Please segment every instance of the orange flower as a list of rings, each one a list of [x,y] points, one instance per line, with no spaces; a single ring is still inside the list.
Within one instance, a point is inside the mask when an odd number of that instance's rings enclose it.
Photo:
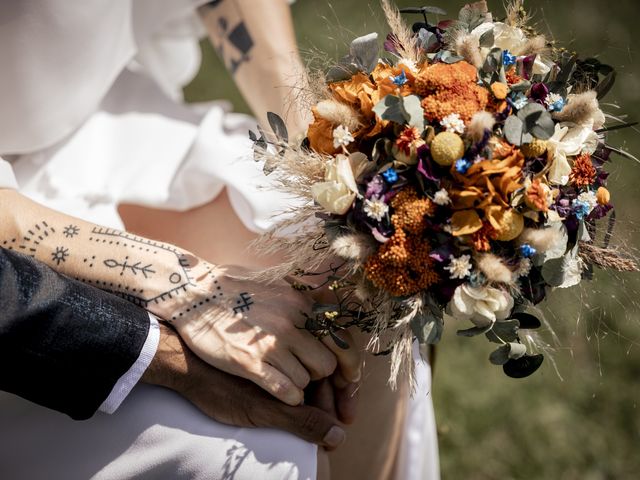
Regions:
[[[460,174],[452,166],[451,173],[455,182],[447,188],[452,201],[452,208],[457,211],[452,219],[452,234],[458,236],[474,234],[480,231],[487,222],[494,228],[496,238],[510,238],[522,227],[521,216],[511,209],[510,198],[513,193],[522,187],[522,168],[524,164],[524,157],[518,149],[503,142],[495,146],[493,154],[494,158],[490,160],[483,160],[471,166],[465,174]],[[481,241],[486,235],[474,239],[474,245],[487,245]]]
[[[597,172],[591,161],[591,156],[588,154],[583,154],[575,158],[569,178],[570,183],[578,187],[590,186],[595,180]]]
[[[491,250],[490,240],[496,238],[496,232],[489,222],[484,222],[481,229],[474,233],[472,237],[472,243],[476,251],[481,252],[485,252]]]
[[[477,69],[466,62],[462,61],[454,64],[437,63],[428,67],[415,79],[415,91],[424,98],[421,104],[425,111],[425,117],[431,122],[439,121],[449,114],[456,113],[468,124],[474,114],[485,109],[489,101],[489,95],[486,89],[481,87],[477,83]]]
[[[314,116],[314,121],[309,126],[307,132],[307,136],[309,140],[310,147],[315,151],[322,154],[333,155],[339,152],[341,150],[335,147],[334,148],[333,133],[335,126],[332,122],[325,119],[318,114],[315,107],[311,109]]]
[[[548,210],[547,198],[549,190],[547,186],[541,183],[541,179],[535,178],[525,192],[526,201],[527,205],[536,210],[542,212],[547,212]]]
[[[399,296],[411,295],[427,288],[439,280],[437,273],[432,269],[433,261],[429,256],[431,250],[428,242],[424,237],[424,232],[426,228],[425,216],[433,214],[433,205],[428,198],[419,198],[415,189],[408,188],[403,190],[396,195],[391,202],[394,212],[391,219],[395,229],[393,236],[368,259],[365,265],[365,271],[367,278],[377,286],[387,291],[392,295]]]
[[[524,78],[517,75],[515,67],[511,67],[506,73],[506,77],[508,85],[514,85],[519,83],[523,81],[525,79]]]

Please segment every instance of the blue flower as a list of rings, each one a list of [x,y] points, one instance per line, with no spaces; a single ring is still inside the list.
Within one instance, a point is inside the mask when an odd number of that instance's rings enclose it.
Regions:
[[[520,247],[520,251],[523,257],[527,258],[531,258],[532,257],[537,253],[536,249],[530,245],[525,243],[525,244],[521,245]]]
[[[517,57],[509,52],[508,50],[504,50],[503,53],[503,63],[505,66],[509,66],[514,65],[517,61]]]
[[[404,70],[402,70],[400,74],[396,76],[390,76],[391,81],[396,85],[400,87],[407,83],[407,77]]]
[[[398,175],[397,171],[393,168],[388,169],[382,173],[382,175],[387,182],[391,184],[392,184],[398,181]]]
[[[464,158],[463,158],[456,161],[455,166],[456,171],[461,174],[466,174],[469,169],[472,165],[472,163],[468,160]]]
[[[561,112],[566,104],[566,101],[563,97],[549,106],[549,111],[554,112]]]
[[[586,202],[578,200],[573,201],[573,208],[575,216],[580,220],[582,220],[590,213],[591,209],[590,205]]]
[[[529,102],[529,100],[527,96],[521,92],[519,92],[512,101],[515,109],[520,110],[526,106]]]

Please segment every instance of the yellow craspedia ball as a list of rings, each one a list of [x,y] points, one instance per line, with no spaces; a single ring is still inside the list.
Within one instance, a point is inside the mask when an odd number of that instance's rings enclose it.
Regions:
[[[547,150],[547,141],[534,138],[532,142],[524,145],[521,147],[521,151],[525,157],[530,158],[534,158],[542,156]]]
[[[442,166],[450,166],[457,160],[463,157],[465,152],[465,146],[461,137],[455,133],[449,132],[441,132],[432,140],[430,147],[432,156],[435,162]]]
[[[496,240],[501,241],[511,241],[518,237],[522,232],[524,228],[524,217],[519,213],[512,209],[502,211],[504,212],[497,218],[498,224],[496,230]]]
[[[596,193],[596,197],[598,204],[602,205],[606,205],[609,204],[611,197],[610,193],[607,189],[603,187],[599,187]]]

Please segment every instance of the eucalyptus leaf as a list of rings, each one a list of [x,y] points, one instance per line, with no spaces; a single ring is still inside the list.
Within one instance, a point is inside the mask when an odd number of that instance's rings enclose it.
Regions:
[[[398,97],[394,95],[387,95],[373,107],[373,111],[382,119],[392,121],[399,124],[404,124],[406,120],[404,110],[402,104],[402,100]]]
[[[541,140],[547,140],[552,137],[555,132],[555,124],[549,112],[541,105],[537,103],[529,103],[524,108],[519,111],[517,116],[524,122],[524,131],[532,135]]]
[[[418,34],[419,44],[421,48],[427,52],[431,52],[439,45],[439,41],[437,36],[432,32],[431,32],[426,29],[422,28]]]
[[[522,358],[526,353],[526,346],[522,344],[518,343],[511,342],[503,345],[490,354],[489,360],[494,364],[498,365],[502,365],[506,364],[510,360],[516,360]]]
[[[421,100],[419,96],[415,95],[409,95],[404,97],[400,97],[402,109],[405,117],[409,125],[416,128],[421,132],[424,130],[425,124],[424,111],[421,105]]]
[[[464,60],[464,58],[453,54],[450,52],[446,50],[442,50],[436,55],[436,59],[444,63],[449,64],[454,64]]]
[[[442,318],[434,315],[430,312],[420,311],[411,321],[411,329],[420,344],[434,344],[438,343],[443,333],[444,325]]]
[[[486,327],[474,327],[467,329],[463,330],[459,330],[456,332],[458,336],[468,337],[472,337],[486,333],[492,328],[492,325],[490,325]]]
[[[536,355],[525,355],[517,359],[511,359],[503,365],[503,370],[507,376],[514,378],[523,378],[528,376],[535,372],[543,363],[544,357],[541,353]]]
[[[483,65],[482,70],[487,73],[491,73],[498,72],[502,64],[503,52],[501,48],[497,47],[492,49],[487,56]]]
[[[615,83],[617,75],[615,70],[613,70],[597,85],[596,89],[597,95],[597,99],[600,100],[606,96],[609,92]]]
[[[350,49],[350,54],[354,59],[357,66],[364,72],[369,73],[374,69],[378,62],[379,56],[378,34],[374,32],[367,35],[356,38],[351,42]]]
[[[263,167],[263,172],[265,176],[267,176],[277,169],[278,162],[277,161],[277,157],[273,156],[271,156],[265,160]]]
[[[339,64],[331,67],[326,74],[326,78],[327,82],[331,83],[346,80],[350,78],[358,72],[359,70],[358,66],[353,63],[351,63],[352,59],[350,56],[345,56],[340,60]]]
[[[284,143],[288,143],[288,131],[286,126],[282,118],[278,115],[273,112],[267,112],[267,119],[272,130],[275,135],[278,139]]]
[[[515,318],[510,320],[500,321],[495,322],[490,330],[485,333],[487,337],[491,342],[496,343],[513,342],[518,339],[518,332],[520,324]]]
[[[508,343],[499,347],[490,354],[489,359],[492,364],[497,365],[503,365],[508,362],[509,358],[510,347]]]
[[[525,124],[518,116],[512,115],[506,119],[503,130],[504,135],[508,142],[515,146],[520,146],[524,143],[529,143],[534,139],[531,135],[525,132]]]
[[[521,329],[536,329],[541,327],[541,323],[539,319],[535,316],[529,313],[525,312],[513,312],[511,316],[514,319],[518,320]]]
[[[479,41],[480,47],[487,48],[492,48],[494,45],[495,40],[494,29],[490,29],[481,35]]]

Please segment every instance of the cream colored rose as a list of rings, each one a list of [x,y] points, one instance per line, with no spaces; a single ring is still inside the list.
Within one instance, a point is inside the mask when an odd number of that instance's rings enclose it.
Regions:
[[[311,188],[311,192],[314,200],[326,210],[330,213],[342,215],[346,213],[350,208],[358,193],[356,179],[366,171],[369,163],[367,157],[361,153],[354,153],[348,157],[341,154],[334,159],[328,162],[325,173],[325,181],[314,184]]]
[[[552,163],[549,170],[548,178],[551,183],[562,185],[566,185],[571,171],[571,166],[567,157],[580,155],[582,153],[594,153],[597,147],[598,139],[597,135],[593,130],[593,125],[582,126],[571,123],[565,122],[556,124],[554,134],[548,141],[548,152]]]
[[[456,288],[453,297],[449,304],[449,309],[452,316],[473,322],[476,326],[485,327],[490,325],[498,320],[505,320],[510,314],[514,304],[513,298],[506,292],[500,289],[485,286],[483,287],[473,287],[469,284],[464,284]]]
[[[523,47],[527,44],[528,39],[526,34],[522,29],[499,22],[492,23],[488,22],[480,25],[473,30],[471,34],[479,39],[485,33],[490,30],[493,30],[494,36],[494,43],[493,48],[497,47],[506,50],[515,55],[521,55]],[[551,60],[541,55],[537,55],[533,67],[533,73],[543,75],[547,74],[550,70],[553,63]],[[482,47],[481,52],[484,59],[492,49],[491,48]]]

